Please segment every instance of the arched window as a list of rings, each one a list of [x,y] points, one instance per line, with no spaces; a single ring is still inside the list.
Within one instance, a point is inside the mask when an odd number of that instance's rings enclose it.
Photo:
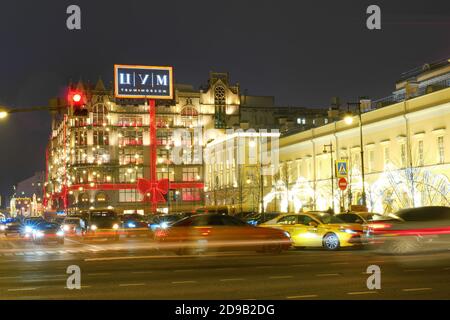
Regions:
[[[108,112],[107,108],[104,104],[100,103],[96,104],[95,104],[93,108],[93,125],[97,125],[102,126],[100,125],[105,125],[108,123],[107,118],[107,112]]]
[[[89,201],[89,195],[87,193],[83,193],[79,195],[79,202],[84,203],[88,203]]]
[[[181,115],[182,126],[189,127],[198,126],[198,112],[196,108],[192,106],[184,106],[180,113]]]
[[[108,198],[107,194],[103,192],[100,192],[96,194],[96,202],[107,202]]]

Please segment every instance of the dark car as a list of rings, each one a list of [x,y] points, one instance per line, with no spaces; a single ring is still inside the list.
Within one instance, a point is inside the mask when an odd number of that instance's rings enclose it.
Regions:
[[[148,222],[148,218],[142,215],[136,214],[126,214],[121,217],[122,222],[121,227],[122,225],[122,230],[126,237],[137,236],[146,236],[150,237],[152,234]]]
[[[446,250],[450,249],[450,207],[430,206],[426,207],[404,209],[393,214],[391,219],[373,224],[369,230],[373,235],[376,244],[378,244],[381,252],[393,254],[405,254],[437,250],[443,249]]]
[[[60,244],[64,244],[64,232],[60,224],[57,223],[44,221],[39,223],[34,226],[32,233],[32,238],[33,242],[38,244],[52,242],[56,242]]]
[[[101,238],[106,238],[115,240],[119,240],[120,235],[119,230],[121,222],[119,216],[115,211],[111,210],[91,210],[84,214],[82,220],[83,220],[82,224],[83,236],[84,239]]]
[[[32,233],[36,226],[37,226],[41,223],[46,222],[46,221],[43,217],[39,216],[37,217],[28,217],[23,219],[20,229],[20,236],[27,239],[31,239],[32,237]]]
[[[201,214],[185,218],[164,229],[157,229],[155,233],[155,238],[158,242],[161,250],[172,250],[179,254],[187,254],[212,251],[235,250],[250,250],[271,252],[278,253],[283,250],[287,250],[291,245],[291,240],[288,234],[281,230],[270,228],[261,228],[252,226],[235,217],[219,214]]]
[[[14,219],[9,219],[5,221],[5,223],[0,226],[0,231],[1,229],[5,236],[12,235],[20,235],[23,228],[23,226],[22,221],[16,218],[12,218]]]
[[[266,213],[256,213],[245,218],[245,222],[249,223],[248,224],[256,226],[273,219],[279,216],[281,214],[279,213],[273,212],[270,212]]]

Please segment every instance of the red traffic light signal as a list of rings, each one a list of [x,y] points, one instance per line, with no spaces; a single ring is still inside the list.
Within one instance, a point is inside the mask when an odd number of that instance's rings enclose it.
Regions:
[[[69,91],[68,96],[68,103],[73,106],[81,106],[85,104],[85,98],[82,92],[78,91]]]

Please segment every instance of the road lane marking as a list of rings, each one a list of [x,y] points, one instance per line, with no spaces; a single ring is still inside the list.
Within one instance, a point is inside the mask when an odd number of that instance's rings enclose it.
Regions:
[[[329,274],[323,273],[325,274],[316,274],[317,277],[322,277],[333,276],[337,276],[340,274],[336,273],[327,273]]]
[[[5,277],[0,277],[0,280],[15,279],[21,278],[23,277],[17,276],[7,276]]]
[[[270,276],[269,279],[282,279],[293,278],[293,276],[287,275],[285,276]]]
[[[36,288],[16,288],[14,289],[10,289],[6,290],[11,292],[14,291],[30,291],[38,289]]]
[[[86,275],[91,276],[105,275],[109,275],[112,273],[89,273]]]
[[[308,264],[299,264],[295,265],[292,265],[292,267],[307,267],[311,265]]]
[[[131,273],[135,274],[144,274],[153,273],[153,271],[135,271]]]
[[[193,283],[197,283],[197,281],[194,281],[189,280],[185,281],[173,281],[172,284],[186,284]]]
[[[119,284],[120,287],[133,286],[143,286],[146,284],[144,283],[130,283],[128,284]]]
[[[126,260],[145,259],[170,259],[168,258],[175,259],[180,259],[188,257],[189,256],[123,256],[119,257],[114,257],[94,258],[87,258],[83,260],[87,262],[100,261],[105,261],[122,260]]]
[[[266,268],[273,268],[273,266],[256,266],[255,268],[261,269]]]
[[[220,279],[219,281],[223,282],[234,281],[242,281],[246,279],[243,278],[231,278],[227,279]]]
[[[432,288],[408,288],[406,289],[402,289],[402,291],[406,292],[421,291],[432,290]]]
[[[224,267],[226,268],[216,268],[213,270],[234,270],[237,268],[228,267]]]
[[[196,271],[193,269],[182,269],[178,270],[174,270],[173,272],[185,272]]]
[[[312,294],[308,295],[301,295],[293,296],[289,296],[285,297],[288,299],[296,299],[309,298],[313,298],[318,297],[318,295]]]
[[[17,256],[22,256],[25,254],[22,252],[18,252],[14,254]]]
[[[404,270],[404,272],[420,272],[425,270],[423,269],[408,269]]]
[[[377,291],[363,291],[359,292],[349,292],[346,294],[351,295],[357,295],[372,294],[377,293]]]

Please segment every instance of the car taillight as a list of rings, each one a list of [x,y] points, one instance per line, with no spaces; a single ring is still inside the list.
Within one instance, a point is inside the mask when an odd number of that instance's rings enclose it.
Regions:
[[[167,236],[168,232],[166,230],[162,229],[157,229],[155,232],[155,236],[158,237],[163,237]]]
[[[385,223],[384,223],[374,223],[369,225],[369,227],[372,229],[384,229],[389,228],[393,225]]]

